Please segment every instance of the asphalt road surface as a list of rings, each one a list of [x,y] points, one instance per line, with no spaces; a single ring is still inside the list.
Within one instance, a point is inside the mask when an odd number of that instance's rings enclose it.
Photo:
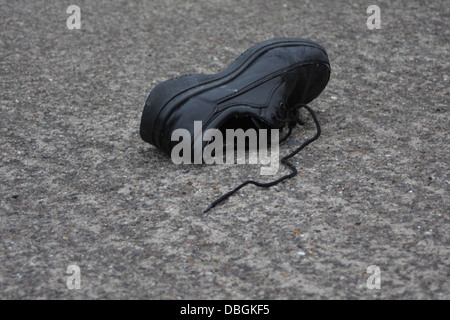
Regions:
[[[450,6],[446,0],[415,1],[239,1],[223,0],[195,1],[177,0],[135,1],[12,1],[0,0],[0,299],[450,299],[449,212],[449,148]],[[138,131],[143,104],[150,90],[161,81],[184,74],[219,72],[254,43],[277,37],[298,37],[314,40],[326,48],[333,68],[330,82],[322,94],[309,105],[317,112],[323,135],[293,159],[300,175],[268,190],[249,185],[205,215],[202,211],[215,199],[247,179],[266,181],[274,177],[259,176],[259,165],[176,165],[161,151],[141,140]],[[315,132],[313,122],[304,115],[306,126],[298,127],[280,150],[282,156]],[[379,6],[381,29],[368,29],[369,5]],[[66,12],[70,3],[80,8],[81,29],[68,29],[68,22],[76,22],[75,11]],[[290,171],[281,166],[277,177]]]

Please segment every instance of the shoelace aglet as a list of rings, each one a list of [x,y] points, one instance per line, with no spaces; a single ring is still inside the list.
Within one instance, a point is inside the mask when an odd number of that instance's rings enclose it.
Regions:
[[[203,209],[203,213],[207,213],[208,211],[214,207],[214,205],[213,204],[209,205],[204,211]]]

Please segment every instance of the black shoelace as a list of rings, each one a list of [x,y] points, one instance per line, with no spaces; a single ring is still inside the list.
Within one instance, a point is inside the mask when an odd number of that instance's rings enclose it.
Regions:
[[[298,174],[296,167],[291,163],[288,160],[294,156],[307,146],[314,141],[318,139],[321,134],[321,130],[319,122],[314,112],[308,105],[304,104],[297,104],[295,107],[288,110],[287,111],[284,122],[288,124],[288,132],[281,140],[280,138],[280,143],[284,142],[290,135],[293,129],[297,123],[303,124],[298,118],[300,108],[305,108],[309,112],[315,123],[317,132],[313,137],[303,142],[300,146],[284,157],[280,161],[290,169],[291,173],[284,176],[274,181],[266,183],[263,183],[251,180],[247,180],[232,190],[222,196],[210,204],[210,206],[203,211],[205,213],[238,191],[245,186],[249,184],[255,185],[259,187],[263,187],[267,188],[276,185],[284,180],[292,178]]]

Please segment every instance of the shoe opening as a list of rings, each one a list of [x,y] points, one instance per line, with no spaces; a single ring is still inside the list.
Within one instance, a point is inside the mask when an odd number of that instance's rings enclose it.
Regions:
[[[249,129],[258,129],[261,127],[257,125],[257,121],[255,118],[250,115],[242,115],[238,116],[235,116],[231,117],[224,122],[218,129],[224,134],[228,128],[234,130],[238,129],[242,129],[245,131]]]

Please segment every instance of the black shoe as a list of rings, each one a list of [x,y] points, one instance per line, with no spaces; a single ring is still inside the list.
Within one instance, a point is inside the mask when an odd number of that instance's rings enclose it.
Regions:
[[[298,109],[305,106],[312,115],[318,130],[317,138],[320,133],[320,128],[316,118],[311,109],[305,105],[317,97],[324,89],[330,77],[330,65],[327,53],[321,46],[310,40],[291,38],[284,38],[265,41],[255,45],[247,50],[222,72],[213,75],[201,74],[188,75],[168,80],[157,85],[150,93],[145,103],[140,126],[140,135],[143,140],[156,146],[169,154],[178,141],[171,141],[172,132],[177,129],[188,129],[192,138],[192,149],[194,145],[194,121],[202,121],[204,133],[207,129],[222,129],[226,127],[240,127],[244,129],[252,128],[281,129],[287,125],[289,129],[289,134],[298,121]],[[277,180],[275,184],[296,174],[292,165],[288,165],[285,157],[281,161],[293,169],[293,173]],[[251,183],[266,187],[274,184],[264,184],[248,181],[231,192],[233,193],[246,184]],[[313,141],[308,141],[302,148]],[[203,148],[208,143],[204,141]]]
[[[193,138],[194,121],[203,121],[203,131],[212,128],[219,128],[227,124],[227,120],[235,120],[239,117],[244,126],[282,129],[287,120],[282,118],[287,109],[301,103],[306,104],[318,96],[326,86],[330,75],[330,66],[327,54],[321,46],[309,40],[287,38],[271,40],[259,43],[247,50],[228,67],[217,75],[197,74],[184,76],[168,80],[157,85],[150,93],[145,104],[140,125],[140,135],[143,140],[156,146],[169,154],[178,141],[171,141],[172,132],[179,128],[188,129]]]

